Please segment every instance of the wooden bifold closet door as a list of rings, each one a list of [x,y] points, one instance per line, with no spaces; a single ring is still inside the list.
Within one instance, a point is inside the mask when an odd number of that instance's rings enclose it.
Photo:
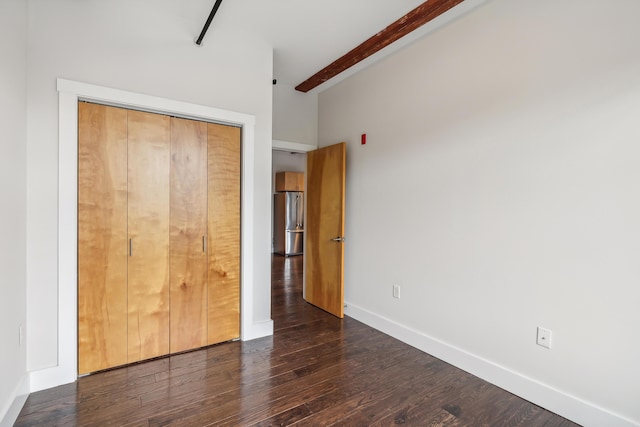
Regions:
[[[127,363],[127,278],[128,246],[127,223],[127,114],[126,110],[81,103],[78,110],[79,134],[78,159],[78,340],[79,351],[78,364],[80,374]]]
[[[209,344],[230,340],[239,336],[240,282],[240,202],[240,144],[240,128],[213,124],[208,124],[208,225],[209,235],[208,243],[209,251],[208,274],[209,281],[208,308],[208,340]]]
[[[169,166],[170,144],[170,117],[136,111],[128,111],[128,225],[129,247],[128,270],[128,363],[160,356],[169,352],[169,215]]]
[[[80,374],[87,373],[225,341],[239,337],[240,245],[240,128],[80,102],[79,107],[78,188],[78,353]]]
[[[207,265],[206,246],[207,224],[207,124],[191,120],[173,119],[171,133],[171,224],[170,228],[171,264],[171,352],[178,352],[207,345]]]

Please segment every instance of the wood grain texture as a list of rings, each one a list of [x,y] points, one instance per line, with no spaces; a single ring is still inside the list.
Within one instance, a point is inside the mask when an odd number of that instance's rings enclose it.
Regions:
[[[277,172],[275,176],[275,192],[295,191],[294,192],[300,191],[304,191],[304,172],[291,172],[283,171],[281,172]]]
[[[306,298],[308,302],[340,318],[344,316],[344,243],[332,241],[333,238],[344,236],[344,227],[346,156],[346,143],[341,143],[307,153],[307,181],[306,196],[307,200],[305,253],[306,283]]]
[[[295,87],[297,91],[306,92],[318,86],[372,55],[439,16],[465,0],[430,0],[423,3],[379,32]]]
[[[132,251],[128,264],[128,363],[169,354],[169,325],[170,302],[169,275],[169,195],[170,141],[170,117],[136,111],[129,111],[128,118],[128,231],[132,244]]]
[[[80,102],[78,106],[78,332],[78,369],[81,374],[113,367],[127,363],[127,162],[127,110]]]
[[[171,291],[170,336],[170,351],[174,353],[207,345],[207,259],[204,242],[207,232],[207,123],[177,118],[171,118],[171,129],[170,250],[170,285]]]
[[[209,123],[208,128],[208,297],[208,343],[212,344],[238,338],[240,334],[240,213],[240,178],[241,128]]]
[[[274,336],[245,342],[231,342],[84,377],[74,383],[31,394],[18,417],[15,427],[44,426],[220,426],[290,425],[303,426],[389,426],[393,425],[432,426],[578,427],[571,422],[350,318],[338,319],[302,300],[302,257],[273,256],[272,261],[272,310],[275,329]]]

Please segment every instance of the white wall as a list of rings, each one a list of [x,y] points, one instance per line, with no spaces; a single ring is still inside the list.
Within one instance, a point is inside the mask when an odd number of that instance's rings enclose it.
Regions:
[[[317,105],[318,95],[315,93],[304,93],[296,91],[294,87],[282,82],[278,82],[273,88],[273,139],[317,146]]]
[[[28,378],[26,368],[26,342],[19,343],[19,329],[22,324],[26,335],[26,131],[26,97],[27,93],[26,72],[27,4],[22,0],[8,0],[0,2],[0,56],[3,60],[0,69],[0,120],[2,156],[0,156],[0,197],[2,201],[0,212],[0,339],[1,346],[0,357],[0,426],[12,425],[28,390]]]
[[[252,36],[241,27],[243,14],[248,8],[245,0],[222,4],[226,19],[214,21],[202,47],[196,47],[193,42],[210,10],[210,2],[196,1],[188,4],[163,0],[115,1],[31,0],[29,4],[30,27],[28,53],[28,106],[27,245],[28,319],[30,330],[28,345],[28,369],[37,371],[59,364],[57,349],[59,339],[57,302],[58,222],[57,214],[58,182],[58,95],[56,91],[56,77],[254,115],[256,119],[253,170],[255,192],[252,202],[256,211],[269,212],[270,200],[272,95],[272,49],[267,43]],[[253,225],[253,322],[270,322],[270,215],[256,215]]]
[[[319,95],[319,146],[325,146],[343,140],[348,141],[345,296],[349,313],[520,395],[587,426],[640,425],[640,343],[638,332],[640,321],[640,119],[640,25],[640,2],[629,0],[602,2],[534,0],[494,0],[376,65]],[[535,345],[537,325],[553,330],[553,348],[549,350]],[[401,299],[392,299],[392,283],[401,285]],[[360,146],[360,133],[368,133],[368,145]]]

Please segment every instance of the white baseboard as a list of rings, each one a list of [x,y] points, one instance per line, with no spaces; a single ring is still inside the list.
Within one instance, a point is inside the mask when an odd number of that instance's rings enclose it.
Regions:
[[[586,427],[639,427],[640,424],[533,379],[429,336],[399,323],[347,302],[345,310],[346,315],[459,368],[548,410],[560,415]]]
[[[35,392],[70,383],[77,379],[77,371],[75,363],[68,362],[60,365],[34,371],[30,372],[30,392]],[[252,323],[249,329],[242,333],[242,340],[246,341],[273,335],[274,328],[274,324],[272,320],[267,321]]]
[[[31,372],[31,381],[30,392],[35,392],[47,389],[74,382],[77,378],[77,372],[74,370],[70,370],[66,367],[62,366],[53,366],[55,367],[46,368]]]
[[[242,340],[247,341],[255,339],[273,335],[274,328],[274,324],[273,320],[269,320],[265,321],[252,323],[250,329],[242,333]]]
[[[13,394],[13,398],[11,402],[0,415],[0,427],[9,427],[13,426],[21,410],[29,395],[29,376],[26,372],[23,378],[16,388]]]

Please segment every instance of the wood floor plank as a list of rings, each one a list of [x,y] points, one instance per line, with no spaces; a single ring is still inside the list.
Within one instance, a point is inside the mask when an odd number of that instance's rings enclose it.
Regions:
[[[254,407],[252,411],[248,413],[243,413],[239,412],[223,421],[219,421],[209,424],[221,427],[230,427],[242,425],[252,425],[256,423],[271,419],[279,414],[286,412],[301,405],[295,403],[308,401],[317,396],[336,390],[337,386],[334,382],[321,382],[296,394],[295,399],[290,396],[286,396],[259,406]],[[293,424],[292,420],[289,424]],[[309,412],[305,417],[311,413]]]
[[[20,426],[186,426],[353,425],[388,426],[401,424],[427,426],[522,426],[569,427],[575,424],[350,318],[338,319],[302,301],[302,257],[287,258],[275,256],[273,260],[272,285],[272,316],[275,323],[273,336],[245,342],[235,341],[82,377],[74,383],[30,395],[15,425]]]
[[[314,415],[305,420],[304,423],[318,423],[328,424],[345,422],[349,425],[368,425],[377,419],[391,411],[394,407],[403,405],[410,397],[431,387],[437,387],[439,383],[437,379],[443,375],[436,370],[428,369],[429,375],[415,375],[421,370],[413,364],[402,364],[390,365],[385,369],[381,369],[373,375],[369,374],[352,385],[344,386],[336,393],[325,395],[307,404],[314,411]],[[395,401],[391,406],[390,401]],[[387,405],[390,409],[384,409]]]
[[[321,368],[323,364],[331,367],[336,366],[329,355],[322,362],[312,365],[307,369],[299,369],[287,372],[279,376],[268,379],[269,383],[268,394],[264,394],[260,384],[252,383],[250,389],[242,394],[243,404],[254,409],[266,404],[272,404],[283,396],[288,396],[289,401],[294,401],[307,386],[312,386],[321,381],[335,380],[339,384],[345,381],[355,380],[356,378],[348,378],[348,373],[366,374],[365,367],[359,366],[356,360],[344,365],[340,371],[327,372],[327,370]],[[235,406],[235,394],[224,395],[224,401],[210,400],[198,403],[191,407],[184,407],[185,414],[197,414],[188,416],[176,425],[200,425],[208,419],[216,419],[219,424],[226,408]],[[291,396],[291,381],[295,381],[295,396]],[[156,418],[150,423],[154,425],[162,425],[162,420]],[[209,407],[203,411],[196,410],[196,407],[202,405]],[[300,378],[308,378],[308,381],[300,381]],[[230,425],[239,425],[232,422]],[[288,368],[292,368],[296,365],[292,365]]]
[[[215,420],[220,421],[233,416],[238,412],[239,408],[247,408],[252,411],[257,407],[264,405],[285,397],[294,398],[298,394],[319,383],[338,379],[347,371],[352,368],[353,363],[349,364],[337,364],[332,357],[328,357],[324,367],[309,373],[290,371],[257,383],[254,383],[213,399],[208,399],[195,405],[195,407],[205,406],[196,412],[193,407],[185,407],[180,412],[181,421],[172,425],[186,426],[197,425],[205,425],[207,420]],[[150,425],[163,425],[157,417],[150,421]]]

